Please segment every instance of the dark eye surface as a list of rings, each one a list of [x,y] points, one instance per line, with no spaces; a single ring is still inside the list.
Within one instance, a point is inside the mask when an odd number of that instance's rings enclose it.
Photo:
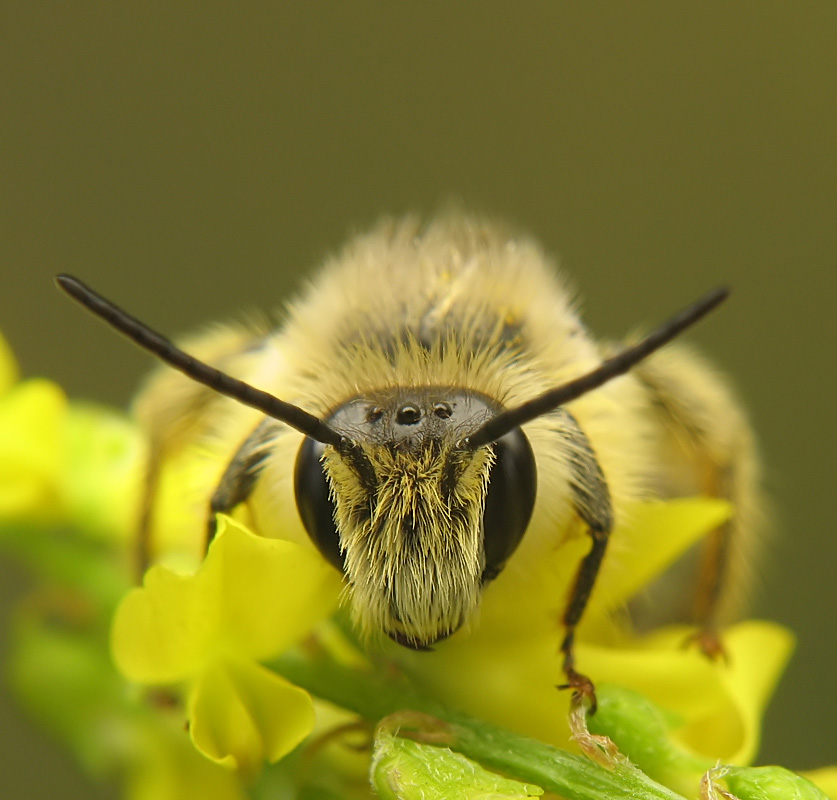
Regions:
[[[325,446],[307,437],[300,449],[296,460],[294,477],[297,508],[308,535],[325,559],[339,570],[343,572],[344,560],[340,547],[339,536],[334,519],[335,507],[330,495],[330,489],[321,461]]]
[[[530,521],[536,496],[537,478],[534,456],[529,441],[519,428],[505,435],[493,444],[496,460],[491,470],[484,512],[484,543],[485,563],[482,578],[484,584],[497,576],[518,545]]]

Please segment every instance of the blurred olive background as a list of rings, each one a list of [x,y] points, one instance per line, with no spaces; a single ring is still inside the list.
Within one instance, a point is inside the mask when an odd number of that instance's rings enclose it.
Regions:
[[[28,375],[50,375],[75,395],[125,405],[150,360],[61,297],[50,282],[55,271],[74,272],[172,335],[248,308],[277,305],[350,232],[367,226],[384,213],[433,212],[451,200],[510,221],[538,237],[572,276],[592,329],[609,337],[658,320],[709,287],[728,282],[735,292],[729,304],[691,335],[735,380],[759,430],[780,533],[771,544],[756,613],[789,624],[799,635],[799,647],[768,715],[761,760],[802,768],[837,760],[837,702],[833,666],[837,650],[834,381],[837,226],[837,3],[824,2],[344,3],[7,3],[0,4],[0,203],[0,323]],[[7,693],[0,704],[0,773],[5,798],[108,797],[106,789],[89,786],[62,751],[30,726]],[[5,563],[0,580],[5,614],[27,583],[20,569]]]

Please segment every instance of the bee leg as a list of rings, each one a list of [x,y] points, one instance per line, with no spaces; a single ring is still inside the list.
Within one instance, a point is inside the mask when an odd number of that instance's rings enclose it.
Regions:
[[[693,639],[707,656],[716,658],[724,656],[719,630],[738,610],[749,584],[748,571],[759,531],[763,507],[753,435],[738,402],[723,381],[692,352],[673,346],[656,354],[637,367],[635,373],[648,389],[653,410],[661,430],[664,453],[660,462],[667,464],[671,475],[679,475],[681,484],[668,486],[667,493],[673,496],[697,493],[729,500],[733,507],[733,515],[705,538],[698,553],[696,589],[689,613],[698,630]]]
[[[263,468],[265,459],[269,456],[279,424],[273,418],[265,417],[233,455],[210,499],[207,522],[205,547],[207,551],[217,532],[217,514],[229,512],[249,497]]]
[[[591,527],[592,547],[580,564],[563,619],[565,634],[560,649],[563,655],[563,669],[568,682],[560,687],[573,689],[575,700],[590,700],[591,713],[595,713],[597,705],[594,686],[590,678],[575,669],[574,645],[575,631],[588,601],[604,556],[610,531],[595,531]]]
[[[575,669],[574,646],[575,631],[590,597],[605,554],[613,522],[610,493],[604,476],[589,441],[572,415],[563,408],[551,415],[556,432],[563,439],[570,469],[570,484],[574,508],[586,525],[592,541],[591,548],[579,566],[563,617],[565,635],[560,649],[564,657],[563,669],[569,683],[559,687],[572,689],[576,700],[589,700],[592,713],[596,710],[595,688],[591,680]]]
[[[732,558],[731,548],[736,534],[735,526],[731,518],[711,532],[701,548],[700,562],[692,611],[693,622],[698,626],[698,630],[690,640],[695,642],[705,655],[714,660],[726,658],[719,630],[725,585],[729,583]],[[733,499],[733,476],[729,469],[718,470],[717,481],[713,481],[706,488],[708,494],[727,499]]]

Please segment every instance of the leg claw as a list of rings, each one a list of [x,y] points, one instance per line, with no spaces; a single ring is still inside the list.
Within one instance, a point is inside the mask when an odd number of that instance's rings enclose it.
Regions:
[[[594,714],[597,708],[597,703],[594,684],[587,676],[577,672],[573,669],[568,669],[566,673],[568,682],[557,687],[559,689],[569,689],[573,691],[572,700],[572,704],[574,708],[579,708],[585,705],[589,705],[589,713]]]
[[[714,662],[718,662],[729,663],[729,657],[719,633],[715,630],[711,628],[701,628],[689,635],[684,643],[685,647],[697,646],[701,653],[710,660]]]

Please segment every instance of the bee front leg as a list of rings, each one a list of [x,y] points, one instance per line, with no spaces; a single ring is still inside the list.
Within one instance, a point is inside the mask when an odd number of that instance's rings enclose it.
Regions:
[[[609,537],[609,531],[596,531],[591,528],[592,546],[579,567],[563,620],[566,632],[560,648],[564,656],[563,669],[569,682],[558,688],[571,688],[578,699],[589,699],[591,706],[591,712],[595,712],[597,706],[594,685],[589,678],[575,669],[574,646],[575,630],[588,601],[603,559]]]
[[[237,450],[228,464],[210,500],[207,521],[205,547],[207,551],[217,532],[217,514],[230,512],[250,496],[264,465],[265,460],[271,453],[273,441],[279,426],[276,420],[266,416]]]
[[[573,506],[581,519],[585,522],[592,540],[591,549],[581,562],[573,584],[563,618],[565,633],[560,649],[563,655],[563,669],[568,682],[558,688],[571,688],[577,700],[589,700],[592,713],[596,710],[595,688],[591,680],[575,668],[574,644],[575,632],[591,594],[602,563],[613,524],[612,507],[609,489],[590,442],[572,415],[563,408],[551,415],[556,432],[563,440],[568,459]]]

